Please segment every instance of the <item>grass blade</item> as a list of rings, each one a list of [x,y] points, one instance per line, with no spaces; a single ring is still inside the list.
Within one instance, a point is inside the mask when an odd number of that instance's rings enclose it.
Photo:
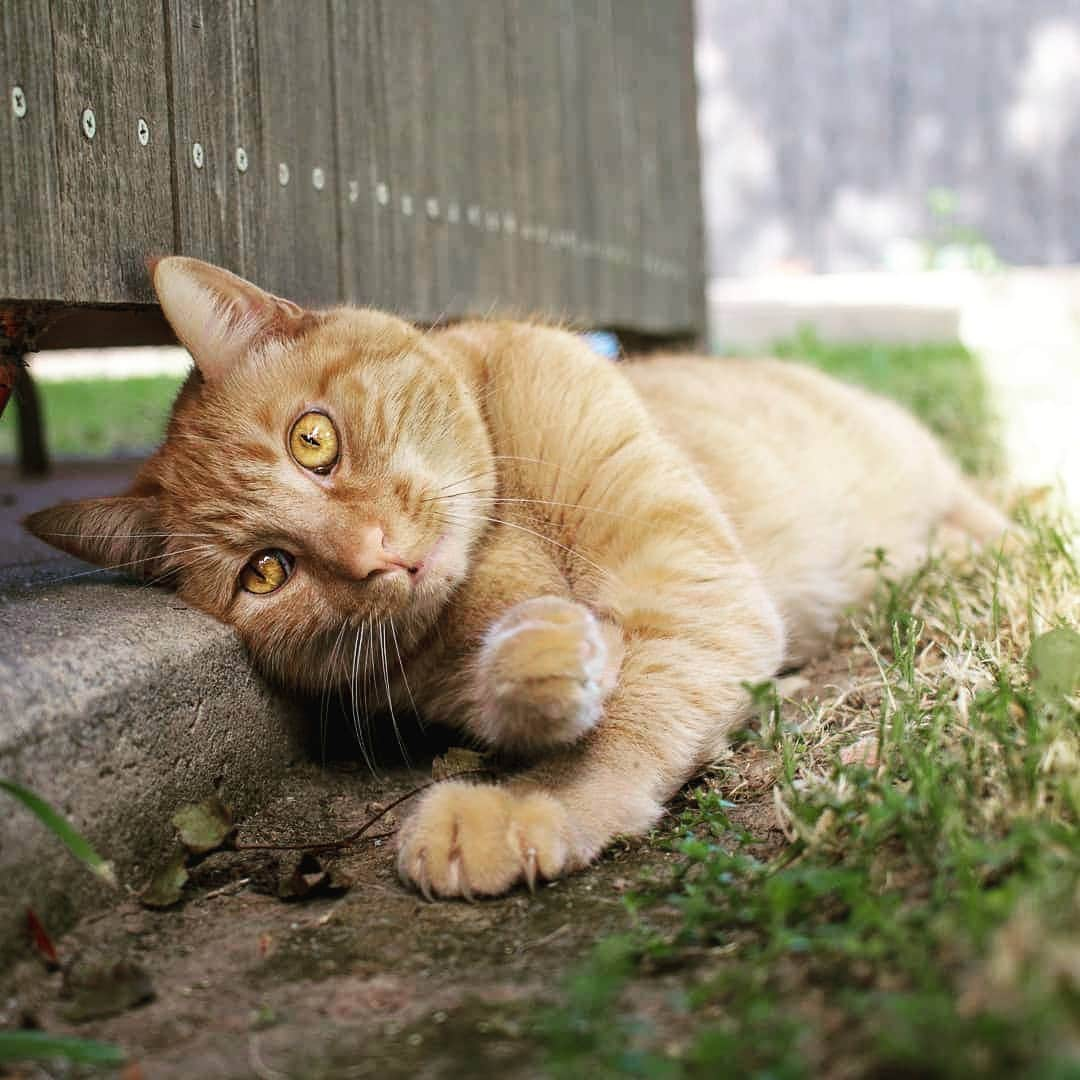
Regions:
[[[34,1061],[51,1060],[60,1058],[73,1062],[90,1065],[121,1065],[127,1057],[121,1048],[113,1044],[80,1038],[52,1035],[44,1031],[0,1031],[0,1062]]]
[[[6,791],[21,802],[81,860],[96,875],[114,887],[117,882],[112,864],[103,859],[65,817],[33,792],[12,781],[0,779],[0,790]]]

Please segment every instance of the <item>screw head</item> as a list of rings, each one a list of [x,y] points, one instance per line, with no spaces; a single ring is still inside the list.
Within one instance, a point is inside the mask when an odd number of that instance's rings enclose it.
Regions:
[[[434,220],[438,219],[440,215],[440,206],[438,200],[433,197],[426,198],[425,208],[426,214],[429,219]]]
[[[390,200],[390,194],[388,186],[385,182],[378,182],[375,187],[375,194],[377,202],[381,205],[386,206]]]
[[[348,181],[348,198],[350,203],[356,203],[360,197],[360,182],[354,179]]]
[[[312,182],[314,189],[322,191],[325,185],[325,175],[324,170],[320,167],[315,167],[312,171]]]
[[[460,221],[461,215],[461,210],[460,205],[456,202],[452,202],[448,204],[446,213],[447,221],[452,224],[456,224]]]
[[[237,169],[240,173],[245,173],[248,168],[248,158],[244,147],[238,146],[235,152],[235,161]]]
[[[401,197],[401,213],[405,216],[412,216],[413,212],[413,197],[409,194],[403,194]]]
[[[192,157],[193,163],[197,169],[202,169],[204,164],[204,148],[200,142],[194,142],[192,145]]]
[[[147,121],[140,116],[137,121],[137,134],[138,142],[143,146],[147,146],[150,139],[150,130]]]
[[[288,165],[285,161],[278,164],[278,180],[280,185],[284,187],[289,183],[290,177],[290,170]]]
[[[27,110],[27,103],[25,93],[21,86],[16,85],[11,88],[11,104],[14,115],[18,118],[25,117]]]
[[[81,120],[83,133],[88,140],[92,140],[95,136],[96,132],[96,118],[92,108],[86,108],[82,114]]]
[[[482,219],[482,212],[480,207],[476,205],[470,205],[467,209],[467,219],[469,223],[474,226],[480,226]]]

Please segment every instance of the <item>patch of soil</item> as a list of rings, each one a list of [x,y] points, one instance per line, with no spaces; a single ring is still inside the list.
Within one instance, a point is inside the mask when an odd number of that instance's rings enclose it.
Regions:
[[[235,1077],[446,1077],[490,1071],[500,1076],[539,1076],[542,1053],[530,1029],[538,1009],[557,1000],[561,980],[600,936],[632,927],[622,894],[665,879],[675,856],[646,841],[620,842],[587,872],[496,900],[428,903],[398,882],[391,837],[369,839],[336,856],[305,856],[313,890],[299,899],[280,899],[303,866],[295,853],[218,851],[192,866],[180,905],[153,911],[131,896],[104,913],[84,919],[57,944],[63,970],[50,973],[36,956],[14,969],[15,995],[0,1003],[0,1027],[31,1024],[46,1030],[108,1040],[122,1045],[146,1078]],[[378,783],[349,771],[299,767],[283,791],[254,819],[240,823],[239,842],[300,842],[344,835],[418,782],[415,774],[397,773]],[[734,816],[754,833],[772,834],[771,800],[741,803]],[[95,1010],[97,996],[121,1003],[114,1009]],[[649,916],[661,926],[667,917],[662,908]]]

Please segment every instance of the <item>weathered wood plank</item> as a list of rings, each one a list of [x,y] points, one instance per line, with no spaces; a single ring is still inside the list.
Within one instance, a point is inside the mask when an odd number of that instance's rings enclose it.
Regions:
[[[395,303],[391,287],[390,220],[385,202],[389,200],[386,126],[376,120],[384,114],[383,58],[379,48],[378,13],[373,3],[357,4],[351,0],[331,0],[331,34],[338,151],[338,193],[345,193],[341,216],[340,259],[343,299],[347,302],[392,308]]]
[[[143,260],[147,252],[168,250],[173,244],[173,207],[167,134],[168,120],[162,8],[136,0],[114,0],[107,5],[88,0],[52,0],[51,13],[55,83],[55,128],[60,188],[60,217],[50,225],[63,236],[63,275],[55,291],[63,299],[82,302],[120,302],[152,298]],[[146,143],[139,137],[139,119],[146,122]]]
[[[58,98],[44,116],[54,125],[56,181],[35,187],[33,233],[55,238],[58,213],[71,243],[31,265],[26,243],[0,257],[0,272],[25,280],[29,299],[108,303],[149,301],[142,259],[146,251],[175,250],[212,260],[303,302],[329,304],[342,298],[392,308],[425,322],[469,312],[535,312],[585,323],[675,332],[701,320],[695,249],[700,224],[696,184],[688,0],[659,5],[645,0],[466,0],[451,5],[425,0],[167,0],[123,0],[109,7],[84,0],[53,0],[47,36],[41,37],[45,0],[2,10],[6,56],[16,38],[56,50]],[[17,182],[13,154],[0,163],[0,205],[10,217],[8,190]],[[100,99],[93,140],[78,127],[85,95]],[[116,142],[124,118],[146,120],[147,141]],[[17,170],[48,171],[52,143],[46,130],[32,148],[39,160]],[[0,139],[20,136],[9,113]]]
[[[59,218],[59,185],[55,154],[53,56],[49,12],[46,0],[0,4],[0,208],[0,227],[4,241],[0,245],[0,299],[36,299],[49,295],[60,275],[60,235],[55,226]]]
[[[269,290],[284,292],[300,303],[335,303],[340,297],[339,254],[339,169],[336,161],[329,11],[324,3],[297,3],[293,0],[259,0],[257,7],[261,125],[258,158],[248,170],[258,182],[243,197],[255,199],[257,225],[246,247],[246,265],[256,268],[260,283]]]
[[[259,276],[257,264],[247,258],[261,225],[261,211],[252,195],[260,174],[251,167],[258,154],[261,134],[255,0],[165,0],[168,34],[173,130],[172,150],[176,198],[176,251],[217,263],[237,273]],[[238,150],[246,156],[246,172],[238,169]]]

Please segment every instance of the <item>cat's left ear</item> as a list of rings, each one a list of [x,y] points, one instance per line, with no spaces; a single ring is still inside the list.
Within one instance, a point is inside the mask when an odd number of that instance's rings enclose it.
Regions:
[[[191,353],[197,368],[207,381],[217,380],[243,359],[252,349],[272,339],[285,340],[300,333],[315,317],[292,302],[272,295],[226,270],[190,257],[171,256],[147,261],[153,284],[164,313],[180,341]]]
[[[167,573],[169,564],[164,541],[166,536],[160,523],[158,498],[152,492],[88,499],[60,504],[29,515],[23,522],[28,531],[52,546],[101,567],[121,569],[133,576],[147,580],[158,578]]]

